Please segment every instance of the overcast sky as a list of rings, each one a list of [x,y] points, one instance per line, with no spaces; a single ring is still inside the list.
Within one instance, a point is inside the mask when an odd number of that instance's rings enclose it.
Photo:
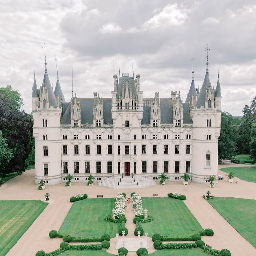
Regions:
[[[183,100],[185,100],[191,81],[191,70],[193,64],[195,72],[195,85],[201,87],[205,73],[206,54],[205,49],[208,43],[210,49],[209,56],[209,66],[211,85],[216,86],[218,69],[220,73],[220,81],[222,93],[222,110],[235,115],[242,115],[242,110],[245,104],[249,105],[256,93],[256,0],[207,0],[203,1],[141,0],[27,0],[20,1],[14,0],[0,0],[0,40],[1,44],[0,59],[0,87],[10,85],[21,93],[24,103],[23,107],[26,112],[31,113],[31,92],[34,70],[36,74],[37,85],[41,86],[44,72],[44,54],[46,53],[50,80],[54,88],[56,83],[56,66],[55,55],[58,60],[58,67],[61,87],[68,102],[71,96],[72,67],[74,71],[74,91],[78,97],[93,97],[93,92],[99,92],[101,97],[110,97],[113,89],[113,75],[118,74],[119,66],[122,73],[130,73],[141,74],[141,89],[146,97],[153,97],[156,91],[160,92],[160,97],[170,97],[172,91],[180,91]]]

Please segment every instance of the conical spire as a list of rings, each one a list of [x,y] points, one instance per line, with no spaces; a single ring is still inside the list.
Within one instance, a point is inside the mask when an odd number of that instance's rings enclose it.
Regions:
[[[47,73],[47,68],[46,55],[45,56],[45,64],[44,62],[45,66],[45,73]]]
[[[62,102],[65,102],[64,95],[61,88],[59,80],[58,71],[57,72],[57,79],[56,86],[54,91],[54,95],[59,97],[59,103],[62,99]]]
[[[34,81],[32,89],[32,97],[38,97],[37,87],[35,75],[35,70],[34,72]]]
[[[219,79],[219,70],[218,73],[218,79],[216,88],[215,93],[215,97],[221,97],[221,91]]]
[[[195,86],[194,81],[194,70],[192,70],[192,79],[190,88],[188,94],[187,93],[186,103],[189,103],[191,100],[192,96],[196,95],[196,93],[197,95]]]

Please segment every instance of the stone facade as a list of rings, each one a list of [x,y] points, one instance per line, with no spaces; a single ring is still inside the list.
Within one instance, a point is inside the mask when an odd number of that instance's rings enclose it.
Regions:
[[[54,93],[48,75],[45,60],[45,72],[42,86],[38,89],[35,78],[32,90],[32,98],[34,126],[36,169],[35,183],[43,179],[49,184],[57,184],[62,182],[68,173],[74,175],[74,181],[85,182],[90,173],[98,179],[121,174],[129,176],[132,174],[156,177],[161,173],[166,173],[171,180],[179,180],[181,175],[186,172],[191,174],[192,180],[200,183],[205,182],[210,175],[217,175],[218,165],[218,138],[220,134],[221,110],[221,93],[219,76],[216,88],[211,85],[207,66],[204,82],[200,90],[195,88],[193,77],[185,103],[181,100],[179,92],[171,92],[171,98],[160,98],[158,91],[153,98],[143,98],[143,93],[140,89],[140,74],[135,77],[125,73],[120,76],[114,75],[114,87],[112,93],[112,98],[102,98],[95,92],[93,98],[83,98],[73,97],[70,102],[65,102],[64,96],[61,90],[58,75]]]

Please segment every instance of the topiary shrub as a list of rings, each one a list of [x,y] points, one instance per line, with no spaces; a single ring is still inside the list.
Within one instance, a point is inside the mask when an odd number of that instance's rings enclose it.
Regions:
[[[136,253],[138,256],[144,256],[148,255],[148,252],[146,248],[141,248],[137,250]]]
[[[162,241],[158,240],[157,240],[153,242],[155,243],[153,245],[154,249],[158,250],[162,249],[162,244],[163,246]]]
[[[140,231],[140,236],[143,236],[144,235],[144,231],[141,225],[140,225],[137,227],[136,228],[134,232],[134,235],[137,236],[138,236],[138,231]]]
[[[194,241],[201,240],[201,236],[199,234],[195,234],[191,236],[191,240]]]
[[[118,232],[121,237],[122,235],[122,231],[125,231],[125,237],[128,233],[128,229],[123,226],[121,226],[120,228],[119,226]]]
[[[106,240],[102,241],[102,248],[104,248],[108,249],[110,246],[110,242]]]
[[[136,223],[141,221],[141,218],[139,217],[134,217],[133,222],[135,225]]]
[[[126,193],[122,192],[124,193],[122,193],[124,197],[126,197]]]
[[[60,245],[60,249],[64,250],[67,249],[67,248],[69,245],[70,244],[66,242],[62,242]]]
[[[131,197],[135,194],[137,193],[133,192],[131,193]]]
[[[179,199],[182,200],[186,200],[186,196],[184,195],[180,195]]]
[[[227,249],[222,249],[220,252],[220,256],[231,256],[231,252]]]
[[[67,235],[63,237],[63,241],[65,242],[69,242],[68,243],[72,241],[72,237],[69,235]]]
[[[201,240],[198,240],[194,243],[198,246],[196,247],[201,247],[201,249],[204,245],[205,247],[205,242]]]
[[[157,240],[158,240],[162,241],[162,237],[163,239],[162,235],[158,234],[154,234],[152,237],[152,241],[155,242]]]
[[[110,241],[110,235],[106,234],[105,234],[103,235],[102,235],[101,239],[102,241],[107,240],[105,241]]]
[[[124,247],[122,247],[118,249],[118,254],[124,256],[126,256],[128,254],[128,250]]]
[[[204,235],[207,236],[213,236],[214,235],[214,231],[211,229],[205,229],[204,231]]]
[[[40,252],[39,250],[36,254],[36,256],[45,256],[46,254],[42,249]]]
[[[51,238],[55,238],[58,237],[58,232],[55,230],[51,230],[49,233],[49,237]]]

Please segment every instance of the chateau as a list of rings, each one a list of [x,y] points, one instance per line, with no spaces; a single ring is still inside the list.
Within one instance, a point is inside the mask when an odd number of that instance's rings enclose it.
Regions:
[[[166,173],[170,180],[179,180],[182,174],[189,173],[195,182],[204,183],[210,175],[217,175],[218,165],[218,138],[220,134],[221,110],[221,93],[219,77],[215,88],[210,84],[207,55],[207,66],[204,81],[200,90],[195,87],[193,71],[191,84],[185,103],[181,100],[179,92],[171,91],[171,97],[161,98],[158,91],[153,98],[143,98],[143,92],[140,87],[140,75],[130,75],[126,73],[113,76],[113,89],[111,98],[101,98],[97,92],[93,92],[94,98],[79,98],[72,95],[71,102],[66,102],[62,92],[58,76],[54,92],[50,82],[47,70],[47,64],[45,59],[45,71],[42,85],[38,90],[35,78],[32,90],[32,107],[34,123],[33,131],[35,139],[35,167],[36,171],[35,182],[42,180],[51,185],[63,182],[68,173],[74,176],[74,181],[84,182],[91,173],[98,180],[106,177],[110,177],[122,174],[126,176],[135,175],[143,175],[155,178],[161,173]]]

